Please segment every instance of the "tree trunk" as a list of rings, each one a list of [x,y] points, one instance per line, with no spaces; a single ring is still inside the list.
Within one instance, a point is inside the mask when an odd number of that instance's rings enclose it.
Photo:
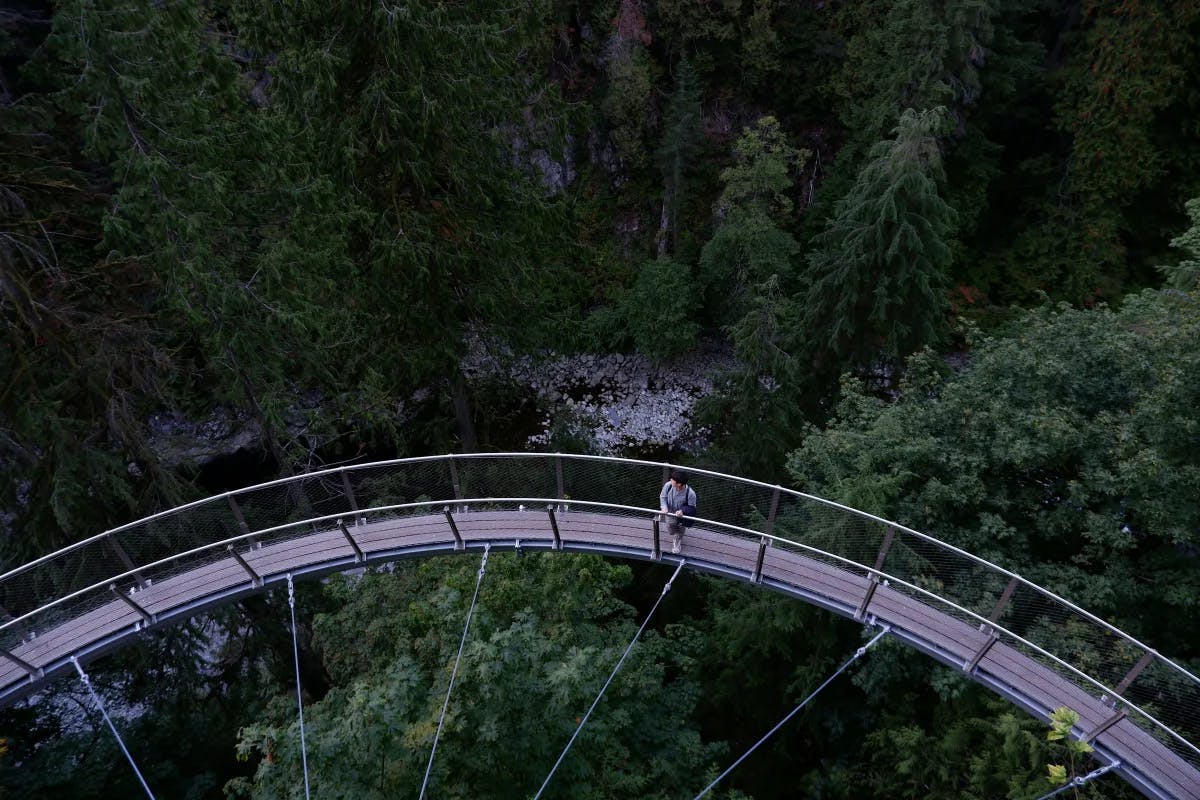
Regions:
[[[478,448],[477,438],[471,415],[470,406],[465,377],[460,370],[456,370],[451,383],[452,398],[462,452],[475,452]]]

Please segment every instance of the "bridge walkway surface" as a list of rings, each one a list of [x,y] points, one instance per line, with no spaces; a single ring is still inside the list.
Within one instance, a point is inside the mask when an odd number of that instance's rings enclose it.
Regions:
[[[288,575],[311,577],[404,558],[480,550],[487,544],[494,550],[563,550],[676,564],[683,558],[691,569],[756,583],[854,619],[888,625],[895,637],[971,677],[1043,720],[1060,705],[1079,713],[1078,732],[1088,734],[1101,760],[1120,760],[1119,774],[1147,796],[1177,800],[1200,800],[1200,771],[1149,730],[1115,708],[1110,698],[1088,691],[1056,669],[999,640],[991,629],[939,605],[936,597],[878,571],[863,571],[821,551],[794,548],[769,536],[750,536],[701,521],[688,530],[679,556],[661,550],[671,540],[648,513],[609,512],[560,506],[555,510],[489,510],[462,504],[449,510],[378,519],[365,515],[310,523],[308,532],[278,541],[247,541],[212,555],[205,563],[139,586],[133,591],[111,587],[111,600],[24,638],[0,656],[0,702],[11,702],[72,669],[71,658],[92,659],[154,629],[285,581]]]

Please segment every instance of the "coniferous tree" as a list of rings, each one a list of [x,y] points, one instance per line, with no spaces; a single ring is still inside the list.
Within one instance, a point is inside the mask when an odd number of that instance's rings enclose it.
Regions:
[[[795,359],[789,351],[787,331],[792,328],[794,271],[792,261],[800,249],[793,236],[782,227],[792,208],[790,168],[801,165],[809,153],[789,147],[777,120],[766,116],[742,134],[735,147],[735,164],[722,172],[723,191],[716,207],[722,222],[701,253],[701,272],[708,286],[721,294],[720,318],[724,319],[739,361],[735,369],[725,377],[720,395],[702,409],[702,417],[722,432],[727,462],[753,474],[769,478],[781,467],[781,456],[793,442],[791,434],[798,431],[800,377]]]
[[[887,134],[897,117],[906,109],[925,109],[944,105],[956,124],[962,124],[965,109],[979,101],[983,86],[981,72],[993,39],[996,0],[900,0],[896,2],[863,1],[849,6],[844,13],[853,16],[858,29],[847,43],[847,58],[841,74],[834,81],[835,88],[843,98],[841,117],[851,137],[838,158],[853,170],[878,139]]]
[[[815,241],[804,276],[805,289],[802,333],[822,361],[827,353],[837,365],[866,366],[878,357],[900,359],[924,345],[939,341],[947,331],[946,271],[952,254],[947,242],[955,214],[938,193],[943,171],[936,134],[943,119],[942,109],[922,112],[906,111],[895,130],[895,138],[875,144],[850,193],[838,202],[833,219]]]
[[[1171,241],[1171,246],[1182,251],[1188,256],[1175,265],[1159,267],[1160,271],[1165,275],[1169,286],[1182,291],[1193,291],[1200,288],[1200,198],[1194,198],[1185,205],[1192,224],[1185,232]]]
[[[789,146],[777,119],[767,116],[745,130],[734,146],[735,163],[720,174],[724,188],[714,210],[719,221],[713,236],[703,249],[700,258],[701,276],[706,286],[721,298],[716,310],[717,317],[730,322],[746,313],[753,287],[777,275],[786,293],[793,275],[792,259],[800,249],[794,238],[783,226],[794,206],[786,192],[793,186],[789,171],[795,166],[802,165],[809,153]]]
[[[685,193],[686,177],[701,140],[701,113],[699,80],[689,61],[685,57],[679,64],[675,90],[665,109],[663,139],[658,151],[659,164],[664,178],[666,217],[669,224],[669,233],[672,253],[678,251],[679,213]]]

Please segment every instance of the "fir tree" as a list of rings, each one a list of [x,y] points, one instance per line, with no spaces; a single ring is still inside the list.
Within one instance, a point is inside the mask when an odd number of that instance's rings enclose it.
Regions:
[[[700,264],[703,283],[720,296],[718,316],[730,321],[746,313],[753,287],[777,275],[786,292],[793,276],[792,260],[800,248],[795,240],[782,226],[792,210],[792,203],[786,192],[793,186],[789,172],[793,167],[802,165],[809,153],[788,146],[778,121],[768,115],[746,130],[735,145],[735,163],[720,174],[724,188],[714,210],[720,222],[712,238],[702,250]]]
[[[668,102],[665,112],[663,138],[658,153],[659,163],[663,173],[665,193],[664,204],[666,208],[672,252],[678,251],[679,211],[683,201],[687,172],[701,142],[701,119],[700,88],[697,76],[686,57],[679,64],[675,91]]]
[[[1192,224],[1185,232],[1171,241],[1172,247],[1182,251],[1188,256],[1173,266],[1163,266],[1158,268],[1166,277],[1167,283],[1173,288],[1183,291],[1193,291],[1200,288],[1200,198],[1194,198],[1185,205]]]
[[[905,111],[895,131],[895,138],[874,145],[849,194],[837,203],[834,217],[816,240],[807,262],[802,334],[819,354],[830,353],[838,365],[866,366],[879,356],[899,360],[924,345],[936,342],[946,333],[948,305],[944,293],[951,252],[947,240],[955,214],[939,195],[942,168],[936,133],[944,117],[943,109],[923,112]]]

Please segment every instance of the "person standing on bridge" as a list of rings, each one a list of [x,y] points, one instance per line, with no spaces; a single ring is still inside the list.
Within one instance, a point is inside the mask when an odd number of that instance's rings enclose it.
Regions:
[[[697,508],[697,497],[695,491],[688,484],[688,475],[680,470],[672,469],[669,474],[669,480],[664,484],[660,493],[660,510],[664,515],[673,514],[676,519],[666,520],[673,539],[672,552],[678,554],[681,550],[684,528],[691,524],[684,521],[680,517],[694,515]]]

